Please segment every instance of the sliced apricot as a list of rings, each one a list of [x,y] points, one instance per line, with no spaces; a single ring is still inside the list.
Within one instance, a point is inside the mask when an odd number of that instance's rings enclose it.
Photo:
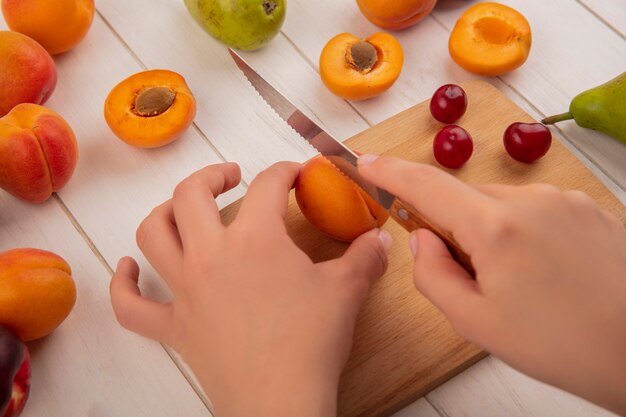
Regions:
[[[466,70],[480,75],[495,76],[509,72],[521,66],[526,60],[529,54],[532,41],[530,25],[524,16],[514,9],[498,3],[488,2],[475,4],[466,10],[458,20],[449,38],[449,51],[451,56],[456,63]]]
[[[108,125],[115,134],[122,140],[131,145],[144,148],[151,148],[165,145],[179,138],[190,125],[195,117],[196,109],[196,102],[183,77],[177,73],[166,70],[151,70],[135,74],[124,80],[112,89],[105,102],[104,114]]]
[[[327,43],[321,52],[319,66],[322,80],[330,91],[342,98],[355,101],[368,99],[381,94],[391,87],[400,75],[403,64],[403,50],[401,45],[392,35],[384,33],[376,33],[366,39],[362,39],[347,33],[343,33],[336,36]]]
[[[353,180],[344,174],[328,159],[322,156],[317,156],[305,163],[295,184],[295,196],[301,211],[308,221],[325,234],[337,240],[350,242],[362,234],[374,228],[383,226],[389,216],[389,212],[380,205],[360,186]]]

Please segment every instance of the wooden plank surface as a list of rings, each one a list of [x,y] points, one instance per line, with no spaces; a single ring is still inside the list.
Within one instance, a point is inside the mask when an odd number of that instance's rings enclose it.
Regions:
[[[615,417],[616,415],[608,411],[568,393],[534,380],[503,364],[498,360],[492,357],[488,357],[466,371],[427,395],[428,400],[445,416],[518,417],[569,417],[574,416],[597,417]],[[490,402],[498,402],[500,407],[486,406]],[[514,390],[509,389],[512,384],[518,388]],[[480,401],[475,397],[480,394]]]
[[[590,11],[592,13],[617,32],[623,37],[626,37],[626,3],[622,0],[577,0],[582,4],[586,6]]]
[[[396,244],[390,255],[390,268],[382,279],[374,284],[369,298],[357,321],[354,347],[341,381],[339,416],[371,416],[388,415],[413,401],[484,356],[483,352],[458,337],[441,314],[414,289],[411,279],[412,259],[407,245]],[[555,141],[548,155],[535,164],[522,164],[510,158],[502,146],[502,134],[509,124],[516,121],[531,122],[533,119],[488,83],[476,81],[462,84],[472,104],[459,124],[467,129],[475,139],[474,155],[464,168],[452,172],[467,182],[517,184],[547,182],[564,189],[578,189],[587,192],[601,205],[626,221],[626,211],[616,198],[559,142]],[[432,154],[432,139],[441,125],[431,117],[427,101],[397,115],[346,141],[352,149],[367,153],[392,155],[416,161],[435,164]],[[302,216],[292,195],[286,221],[288,230],[297,245],[316,262],[339,256],[347,246],[320,235]],[[385,226],[397,243],[406,241],[409,233],[390,220]],[[226,224],[230,222],[239,207],[239,202],[222,210]]]
[[[72,267],[72,275],[77,287],[77,301],[68,318],[48,337],[28,343],[32,359],[32,380],[30,396],[22,417],[137,416],[147,417],[164,416],[172,417],[185,416],[209,417],[209,411],[189,385],[186,379],[159,344],[133,334],[121,328],[115,320],[109,301],[108,290],[110,273],[98,260],[54,199],[42,205],[33,205],[21,202],[5,193],[0,193],[0,252],[19,247],[34,247],[52,251],[63,257]]]
[[[272,162],[281,159],[304,160],[310,153],[292,143],[293,133],[265,107],[236,70],[220,44],[206,35],[190,18],[179,0],[121,2],[113,0],[98,0],[97,6],[105,21],[98,17],[85,41],[70,53],[54,58],[59,66],[59,85],[49,105],[67,118],[79,135],[80,158],[76,175],[60,195],[68,213],[86,232],[95,250],[103,254],[105,263],[113,266],[120,256],[129,254],[138,258],[143,272],[143,291],[158,298],[167,298],[167,290],[134,245],[134,230],[147,212],[170,195],[176,182],[203,165],[227,159],[241,163],[245,182]],[[245,56],[260,73],[308,114],[337,137],[346,138],[428,97],[441,84],[475,78],[451,63],[447,50],[447,37],[454,20],[472,1],[440,0],[435,14],[410,30],[396,33],[405,48],[407,59],[401,79],[386,95],[365,103],[348,103],[331,95],[322,85],[317,74],[317,58],[324,43],[337,33],[348,31],[364,36],[379,30],[364,19],[353,2],[290,0],[283,32],[267,48]],[[488,80],[536,118],[568,103],[563,100],[624,66],[623,18],[625,11],[624,0],[558,0],[554,2],[502,0],[526,13],[536,33],[531,59],[512,76]],[[133,149],[114,139],[101,116],[102,102],[109,89],[124,77],[149,66],[179,70],[186,77],[200,104],[196,128],[189,131],[181,141],[162,149],[150,151]],[[590,409],[555,390],[535,401],[532,394],[544,388],[524,383],[504,371],[491,372],[504,366],[494,359],[489,367],[472,368],[472,378],[438,388],[429,399],[443,415],[507,415],[511,401],[525,409],[532,406],[536,415],[587,415]],[[623,158],[626,152],[602,136],[567,125],[559,129],[567,145],[625,202]],[[0,235],[0,248],[10,248],[27,239],[32,245],[51,249],[60,245],[69,253],[76,252],[82,263],[101,264],[94,253],[80,248],[86,241],[74,237],[65,243],[65,234],[46,233],[46,224],[58,222],[58,213],[38,210],[36,227],[29,216],[13,216],[14,204],[0,204],[0,224],[9,212],[12,226]],[[79,416],[108,414],[96,407],[86,412],[82,405],[73,409],[55,398],[59,391],[32,396],[24,416],[58,415]],[[76,353],[84,363],[97,362],[99,356],[119,355],[101,346]],[[50,343],[40,364],[63,356],[64,343]],[[133,391],[137,403],[151,403],[155,392],[147,388]],[[161,372],[173,365],[165,353],[149,365]],[[113,364],[108,382],[131,379]],[[91,374],[81,373],[74,376],[74,383],[83,378],[87,398],[92,398],[89,386]],[[220,201],[221,206],[243,195],[245,184]],[[153,415],[180,415],[156,404]],[[54,370],[47,373],[46,385],[58,383]],[[421,400],[419,410],[435,411],[425,400]],[[113,335],[117,328],[104,326],[101,333]],[[126,349],[141,351],[143,344],[129,344]],[[127,370],[138,372],[137,381],[144,377],[139,367]],[[98,330],[79,326],[78,333]],[[184,364],[174,356],[178,366],[184,369]],[[532,58],[538,49],[541,59]],[[435,395],[446,388],[446,395]]]

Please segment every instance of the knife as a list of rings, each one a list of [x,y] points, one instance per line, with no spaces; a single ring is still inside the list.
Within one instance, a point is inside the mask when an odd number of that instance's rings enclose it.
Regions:
[[[342,172],[364,189],[372,198],[389,211],[391,217],[409,232],[422,228],[428,229],[434,233],[445,243],[454,259],[471,275],[476,276],[469,256],[461,248],[450,233],[442,229],[427,219],[418,211],[409,204],[396,197],[392,194],[371,184],[360,175],[356,166],[358,156],[343,144],[321,128],[265,80],[234,50],[228,48],[229,53],[239,68],[253,87],[270,107],[290,126],[303,138],[324,156],[328,159]]]

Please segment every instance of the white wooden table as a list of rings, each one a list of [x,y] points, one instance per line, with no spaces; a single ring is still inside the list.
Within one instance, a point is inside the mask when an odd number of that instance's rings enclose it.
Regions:
[[[63,115],[73,127],[79,140],[79,166],[68,186],[46,203],[38,206],[23,203],[0,191],[0,250],[21,247],[38,247],[58,253],[72,265],[79,296],[71,316],[49,338],[29,344],[33,358],[32,392],[24,417],[209,416],[212,408],[175,354],[158,344],[125,331],[116,323],[109,303],[108,284],[112,270],[120,256],[131,255],[141,262],[143,292],[159,299],[167,298],[167,290],[136,248],[134,230],[153,207],[171,196],[174,185],[192,172],[208,164],[226,160],[241,164],[244,184],[220,199],[221,207],[242,196],[255,174],[277,160],[303,161],[311,156],[306,145],[298,145],[293,132],[266,107],[229,59],[226,49],[195,24],[180,0],[97,0],[98,11],[89,35],[76,49],[58,58],[59,84],[48,105]],[[331,133],[343,139],[425,99],[441,84],[477,78],[454,65],[447,52],[448,35],[457,18],[473,1],[442,0],[433,14],[413,28],[395,34],[405,48],[405,65],[399,82],[383,96],[364,103],[347,103],[328,92],[319,79],[317,61],[323,45],[334,35],[345,31],[364,37],[378,30],[361,15],[354,0],[288,0],[288,16],[280,34],[266,49],[245,56],[261,74]],[[502,0],[526,15],[533,29],[533,47],[527,63],[514,73],[488,80],[536,118],[566,111],[570,99],[581,91],[608,80],[626,70],[626,0]],[[494,358],[487,358],[397,414],[401,416],[607,416],[611,413],[517,373]],[[198,113],[193,127],[175,144],[156,150],[134,149],[115,138],[103,121],[103,102],[110,89],[126,76],[148,68],[170,69],[182,73],[198,100]],[[626,202],[626,147],[600,134],[578,128],[571,121],[557,128],[565,143],[621,201]]]

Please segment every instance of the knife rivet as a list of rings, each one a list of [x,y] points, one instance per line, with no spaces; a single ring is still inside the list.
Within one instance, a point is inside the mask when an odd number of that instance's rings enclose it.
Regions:
[[[400,218],[401,219],[405,221],[409,220],[409,215],[406,209],[401,208],[399,209],[398,209],[397,213]]]

